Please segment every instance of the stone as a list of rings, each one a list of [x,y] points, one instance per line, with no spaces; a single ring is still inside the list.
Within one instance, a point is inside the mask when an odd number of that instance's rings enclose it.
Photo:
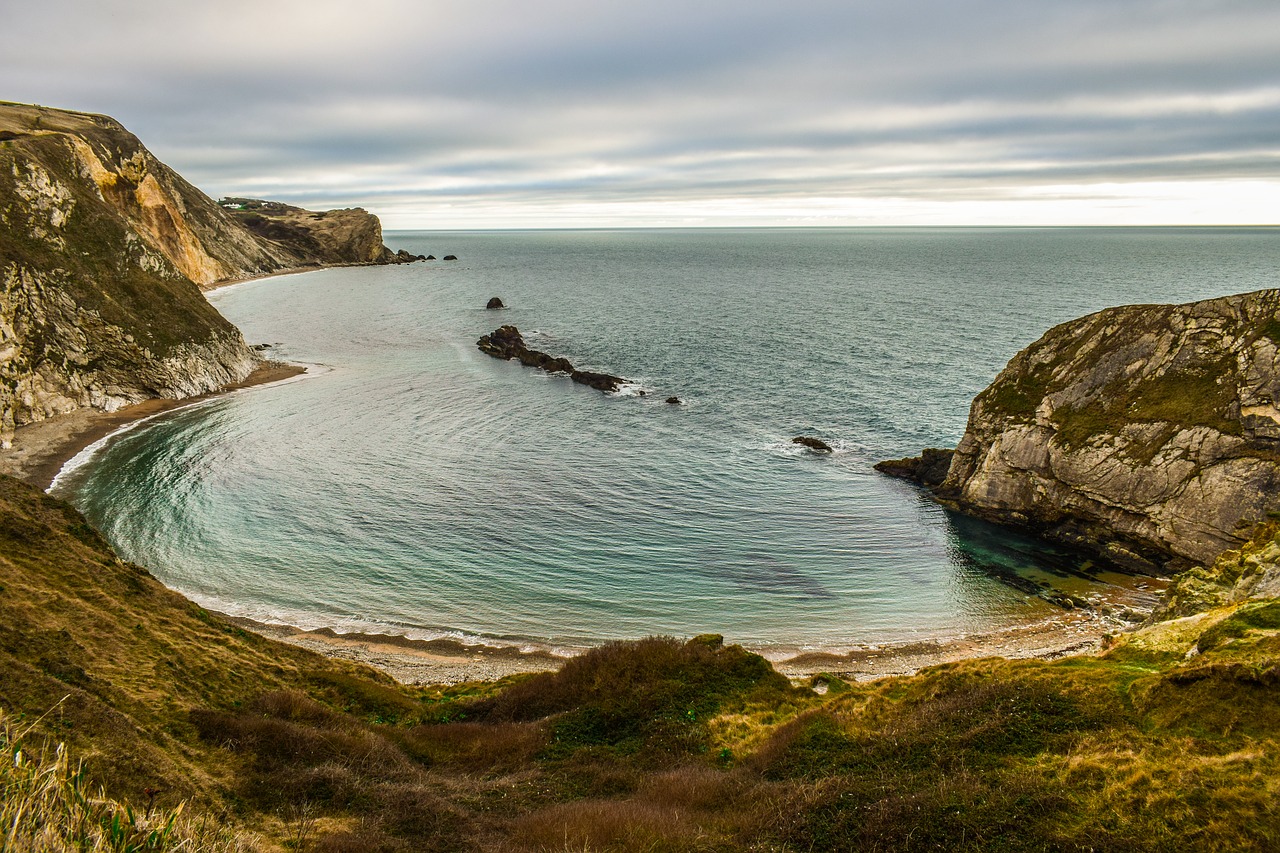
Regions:
[[[449,261],[456,261],[458,256],[451,254],[443,256],[442,260]]]
[[[483,336],[477,342],[478,349],[490,356],[506,360],[516,359],[526,366],[536,367],[551,373],[567,373],[573,381],[609,393],[615,392],[627,381],[623,378],[603,373],[576,370],[567,358],[550,356],[546,353],[528,348],[518,328],[513,325],[504,325],[493,332]]]
[[[954,454],[954,450],[930,448],[922,451],[921,456],[881,462],[873,466],[875,470],[893,477],[907,480],[923,486],[932,487],[939,486],[945,480]]]
[[[682,400],[677,396],[671,396],[665,399],[665,403],[672,405],[682,405]]]
[[[488,300],[485,306],[487,310],[491,310],[502,309],[506,307],[500,298],[495,296]]]
[[[808,436],[799,436],[792,439],[792,443],[804,446],[814,452],[821,453],[831,453],[832,449],[829,445],[819,439]]]

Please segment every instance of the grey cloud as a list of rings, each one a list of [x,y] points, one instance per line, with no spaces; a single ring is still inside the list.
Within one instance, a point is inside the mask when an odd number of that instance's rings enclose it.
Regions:
[[[15,10],[0,35],[0,96],[114,114],[161,156],[209,192],[267,194],[298,202],[387,207],[391,224],[413,224],[412,213],[448,203],[535,219],[569,204],[680,204],[727,198],[760,204],[812,198],[998,199],[1021,187],[1073,182],[1280,180],[1280,6],[1240,0],[1010,0],[774,3],[754,2],[462,2],[239,0],[193,7],[173,3],[53,0]]]

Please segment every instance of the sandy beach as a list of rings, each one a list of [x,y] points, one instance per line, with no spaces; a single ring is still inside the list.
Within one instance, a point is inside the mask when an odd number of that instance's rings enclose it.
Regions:
[[[1074,654],[1093,654],[1105,648],[1108,637],[1130,628],[1135,622],[1094,610],[1077,609],[1044,620],[954,639],[929,639],[835,652],[778,653],[767,649],[751,649],[768,657],[778,671],[799,682],[819,673],[832,674],[849,681],[864,681],[898,675],[908,675],[930,666],[963,660],[990,657],[1051,660]],[[328,656],[367,664],[406,684],[423,685],[491,681],[512,675],[559,669],[569,658],[547,651],[483,645],[467,645],[451,639],[415,640],[393,635],[340,634],[328,629],[306,630],[290,626],[264,624],[247,619],[224,616],[245,629]]]

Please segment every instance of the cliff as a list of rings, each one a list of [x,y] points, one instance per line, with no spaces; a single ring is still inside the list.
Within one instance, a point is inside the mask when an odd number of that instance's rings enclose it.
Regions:
[[[1268,290],[1183,305],[1150,305],[1113,308],[1056,327],[1021,352],[973,402],[967,429],[935,494],[946,503],[967,514],[1027,529],[1048,539],[1083,549],[1125,569],[1167,573],[1212,562],[1222,551],[1240,547],[1268,513],[1280,510],[1280,291]]]
[[[86,406],[110,411],[147,398],[182,398],[212,391],[244,378],[258,361],[238,332],[209,305],[199,290],[202,286],[310,265],[410,260],[384,248],[377,219],[360,210],[313,214],[290,207],[291,215],[321,223],[307,231],[307,241],[266,239],[165,166],[119,123],[107,117],[0,102],[0,446],[8,446],[16,427]]]

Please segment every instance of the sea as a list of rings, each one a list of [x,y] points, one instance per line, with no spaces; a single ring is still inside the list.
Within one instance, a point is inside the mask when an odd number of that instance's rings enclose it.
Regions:
[[[211,302],[272,358],[308,365],[305,377],[214,399],[134,426],[78,456],[61,473],[52,491],[76,504],[124,556],[208,608],[269,623],[563,649],[641,636],[716,633],[762,651],[835,650],[960,637],[1056,618],[1058,593],[1100,601],[1141,600],[1149,585],[1013,532],[947,513],[914,486],[875,473],[873,463],[959,442],[972,400],[1016,353],[1057,323],[1120,304],[1187,301],[1278,286],[1280,230],[1261,228],[780,228],[388,232],[391,248],[455,259],[396,266],[336,268],[247,282],[211,292]],[[517,325],[531,347],[629,380],[611,395],[478,352],[476,339],[503,324]],[[835,452],[819,455],[791,442],[802,434],[826,441]],[[485,310],[494,295],[508,307]]]

